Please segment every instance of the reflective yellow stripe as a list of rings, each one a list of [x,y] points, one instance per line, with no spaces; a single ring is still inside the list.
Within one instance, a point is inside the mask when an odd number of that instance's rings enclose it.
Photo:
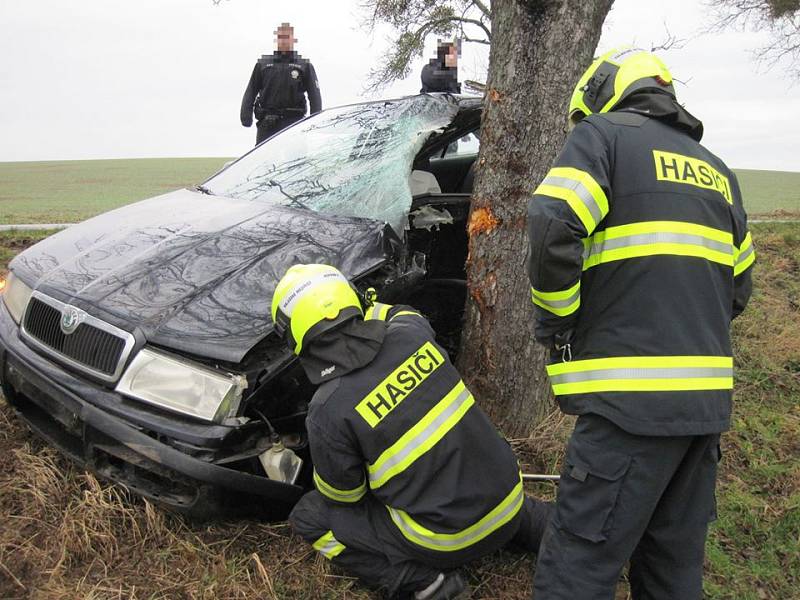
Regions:
[[[328,559],[331,560],[340,554],[346,547],[335,539],[332,531],[329,531],[313,543],[313,548],[319,552]]]
[[[531,298],[533,303],[547,311],[559,316],[565,316],[573,313],[580,307],[580,279],[576,284],[565,290],[550,292],[543,292],[531,287]]]
[[[566,201],[586,229],[587,235],[592,233],[602,219],[607,215],[609,210],[608,201],[604,191],[589,173],[572,167],[553,167],[534,193],[548,196]]]
[[[747,270],[753,263],[755,259],[755,251],[752,242],[752,238],[750,232],[748,232],[740,247],[735,249],[734,254],[735,254],[734,275],[735,277]]]
[[[399,311],[392,316],[389,320],[391,321],[400,316],[414,316],[421,317],[423,316],[419,313],[414,311],[403,310],[405,311]]]
[[[316,486],[320,493],[334,501],[346,503],[353,503],[358,501],[366,494],[366,481],[354,489],[348,490],[341,490],[336,488],[323,480],[314,468],[313,475],[313,479]]]
[[[691,223],[672,221],[651,221],[612,227],[597,233],[584,241],[584,270],[604,263],[631,258],[658,255],[669,255],[697,257],[728,266],[734,266],[734,256],[733,235],[729,232]]]
[[[421,419],[378,457],[377,461],[367,466],[370,488],[376,489],[387,483],[393,477],[406,469],[433,447],[455,426],[474,403],[473,397],[463,382],[460,382]]]
[[[376,303],[366,312],[365,320],[378,320],[385,321],[387,314],[392,307],[392,305],[381,303]]]
[[[652,391],[673,391],[733,389],[733,357],[707,356],[662,356],[658,357],[619,357],[579,360],[548,365],[547,372],[555,395],[600,392]]]
[[[404,511],[390,507],[387,508],[393,521],[403,535],[410,541],[420,546],[437,551],[456,551],[475,544],[511,521],[523,505],[524,494],[520,475],[520,480],[503,500],[494,508],[476,523],[461,531],[447,534],[433,532],[415,521]]]

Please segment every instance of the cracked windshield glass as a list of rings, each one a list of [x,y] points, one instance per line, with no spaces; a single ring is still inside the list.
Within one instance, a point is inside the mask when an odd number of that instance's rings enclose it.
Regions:
[[[413,159],[431,133],[447,126],[457,112],[456,104],[444,98],[422,96],[398,100],[355,105],[324,111],[275,136],[206,183],[205,187],[213,194],[288,206],[336,215],[365,217],[389,223],[398,232],[402,231],[411,203],[408,179]]]

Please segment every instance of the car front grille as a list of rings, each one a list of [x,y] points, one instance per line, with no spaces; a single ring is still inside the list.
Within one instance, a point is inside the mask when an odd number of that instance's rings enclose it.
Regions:
[[[27,308],[23,323],[23,337],[40,351],[85,372],[89,373],[106,381],[114,381],[118,378],[134,344],[134,340],[132,335],[81,311],[38,292],[34,292]],[[64,329],[62,319],[70,309],[80,316],[79,323],[70,330]]]

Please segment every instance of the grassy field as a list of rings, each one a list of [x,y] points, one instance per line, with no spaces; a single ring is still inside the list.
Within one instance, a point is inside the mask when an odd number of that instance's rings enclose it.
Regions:
[[[136,159],[0,163],[0,223],[61,223],[76,222],[132,202],[180,188],[199,184],[222,167],[228,158],[172,158],[168,159]]]
[[[374,597],[354,581],[337,572],[288,531],[287,525],[244,522],[194,526],[79,470],[28,432],[0,399],[0,579],[0,598],[137,598],[162,599],[263,598],[368,599]],[[755,290],[750,306],[734,324],[734,348],[737,377],[733,428],[723,436],[723,459],[718,490],[718,520],[712,525],[707,548],[705,598],[716,600],[756,600],[797,598],[800,585],[800,302],[800,224],[767,223],[752,226],[758,257],[755,268]],[[503,553],[471,565],[469,575],[475,598],[530,599],[531,558]],[[512,441],[526,468],[540,472],[556,471],[572,420],[554,412],[528,439]],[[43,235],[31,234],[26,242],[16,234],[0,233],[1,270],[8,255]],[[553,493],[547,485],[528,489],[546,497]],[[617,599],[627,598],[627,585],[621,584]]]
[[[800,216],[800,172],[788,172],[759,170],[737,169],[736,174],[739,181],[746,209],[752,215],[764,215],[779,211],[793,214],[795,218]]]
[[[221,158],[174,158],[170,159],[144,159],[0,163],[0,224],[27,223],[61,223],[76,222],[131,202],[183,187],[196,185],[218,170],[229,159]],[[763,215],[778,212],[776,216],[800,217],[800,173],[771,171],[738,170],[737,174],[740,181],[747,210],[754,215]]]

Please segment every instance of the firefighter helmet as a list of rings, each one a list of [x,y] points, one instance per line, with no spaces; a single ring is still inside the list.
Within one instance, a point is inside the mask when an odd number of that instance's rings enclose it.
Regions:
[[[636,48],[613,49],[596,59],[579,80],[573,92],[569,108],[569,123],[574,126],[580,119],[591,114],[609,112],[625,98],[642,89],[655,88],[666,92],[675,97],[671,74],[664,63],[650,52]]]
[[[291,267],[277,284],[272,301],[271,312],[276,331],[284,339],[295,354],[299,355],[307,343],[323,333],[354,317],[363,317],[363,310],[357,294],[343,274],[332,266],[320,264],[301,264]]]

